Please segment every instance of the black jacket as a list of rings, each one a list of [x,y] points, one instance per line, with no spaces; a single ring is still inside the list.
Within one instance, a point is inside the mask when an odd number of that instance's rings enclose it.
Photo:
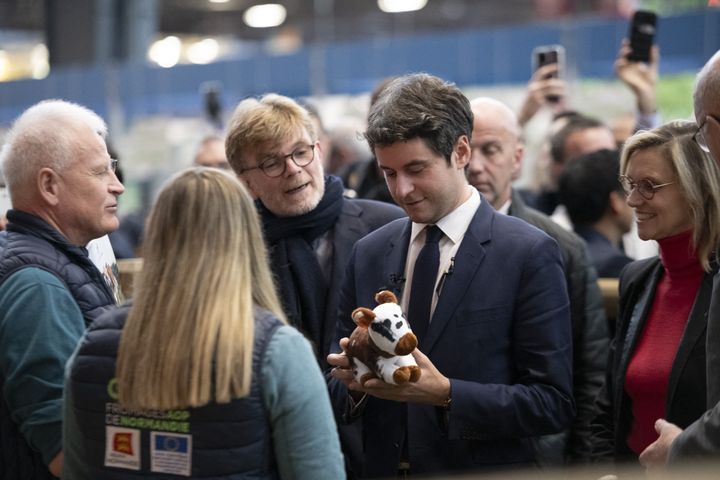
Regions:
[[[628,264],[621,274],[619,288],[619,315],[615,338],[612,342],[605,383],[598,396],[597,405],[598,414],[593,423],[593,459],[597,461],[613,460],[617,462],[636,461],[637,457],[627,445],[626,440],[632,424],[631,401],[624,389],[625,374],[649,311],[653,304],[657,285],[663,274],[663,267],[658,256]],[[713,273],[706,273],[701,283],[675,357],[670,375],[665,409],[666,419],[684,429],[705,411],[706,401],[705,371],[706,359],[705,349],[707,318],[710,303]]]
[[[519,218],[542,230],[557,241],[562,255],[570,302],[573,342],[573,391],[576,407],[576,415],[570,430],[564,433],[542,437],[537,441],[538,455],[538,462],[545,465],[551,465],[588,460],[590,453],[590,424],[594,416],[594,400],[603,381],[610,339],[601,292],[597,283],[597,275],[594,267],[588,256],[586,246],[583,240],[573,233],[565,230],[544,214],[526,205],[517,192],[513,191],[509,214]]]

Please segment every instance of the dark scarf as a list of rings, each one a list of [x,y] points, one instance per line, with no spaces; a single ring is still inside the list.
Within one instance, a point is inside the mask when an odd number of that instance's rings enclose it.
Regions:
[[[284,310],[291,324],[301,329],[315,344],[318,351],[322,351],[323,344],[323,326],[325,315],[326,297],[328,286],[312,245],[313,241],[331,229],[341,214],[344,188],[340,178],[328,175],[325,179],[325,193],[316,208],[305,214],[293,217],[278,217],[272,213],[258,200],[256,204],[262,220],[266,240],[269,246],[271,267],[276,279]]]

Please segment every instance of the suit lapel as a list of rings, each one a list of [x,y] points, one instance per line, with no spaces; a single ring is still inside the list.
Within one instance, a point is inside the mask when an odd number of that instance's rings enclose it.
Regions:
[[[454,269],[452,273],[445,276],[444,283],[425,338],[420,348],[427,356],[430,352],[461,302],[466,295],[469,288],[473,283],[473,279],[477,273],[485,256],[485,249],[483,245],[491,240],[493,220],[493,216],[497,214],[489,205],[487,201],[483,199],[469,226],[454,258]]]
[[[343,199],[343,208],[337,222],[332,229],[332,252],[331,256],[332,260],[330,275],[328,282],[328,297],[327,307],[325,312],[323,348],[333,340],[337,318],[337,312],[339,295],[334,292],[340,289],[350,253],[356,241],[364,235],[364,226],[360,216],[361,211],[359,207]]]
[[[360,218],[360,208],[351,202],[343,201],[343,209],[338,222],[333,228],[333,260],[331,276],[329,283],[331,289],[338,288],[341,282],[347,266],[346,264],[356,240],[360,239],[365,234],[365,227]]]
[[[392,291],[401,300],[406,282],[405,275],[405,268],[411,232],[412,222],[407,218],[399,234],[390,238],[385,253],[382,264],[382,269],[381,284],[377,291],[386,289]]]

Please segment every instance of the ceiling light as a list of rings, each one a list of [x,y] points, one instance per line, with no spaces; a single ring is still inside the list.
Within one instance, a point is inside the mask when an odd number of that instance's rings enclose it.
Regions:
[[[177,64],[180,58],[181,50],[181,42],[179,38],[174,36],[169,36],[161,40],[154,42],[149,51],[149,58],[163,68],[169,68]]]
[[[218,4],[222,4],[227,3],[230,1],[228,0],[209,0],[210,3]]]
[[[187,57],[190,62],[197,64],[206,64],[211,62],[217,58],[219,53],[219,44],[215,39],[207,38],[190,45],[187,51]]]
[[[255,28],[260,28],[275,27],[280,25],[285,21],[287,13],[285,7],[279,4],[262,4],[251,7],[244,12],[243,19],[246,25]]]
[[[41,79],[47,77],[50,69],[49,64],[49,53],[47,48],[43,43],[35,45],[32,50],[30,55],[31,71],[32,78],[37,79]]]
[[[383,12],[390,13],[407,12],[420,10],[426,6],[428,0],[378,0],[378,6]]]
[[[7,53],[3,50],[0,50],[0,81],[4,81],[6,78],[6,70],[8,67],[9,62]]]

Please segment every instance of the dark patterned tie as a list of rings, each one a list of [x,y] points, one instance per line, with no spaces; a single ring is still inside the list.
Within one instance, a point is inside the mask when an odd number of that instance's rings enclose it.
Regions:
[[[440,257],[439,246],[439,241],[443,234],[442,230],[435,225],[426,227],[426,241],[416,260],[413,273],[411,289],[411,296],[408,308],[408,319],[413,330],[420,343],[424,337],[429,324],[432,304]]]

